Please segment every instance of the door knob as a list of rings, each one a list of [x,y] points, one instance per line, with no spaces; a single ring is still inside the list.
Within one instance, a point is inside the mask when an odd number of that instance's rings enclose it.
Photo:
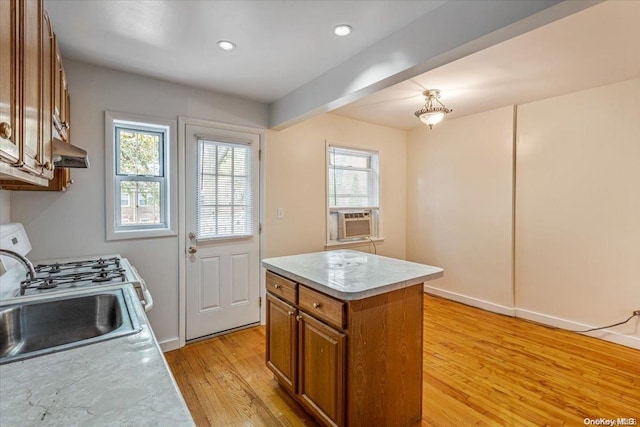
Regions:
[[[197,252],[197,248],[193,246],[190,246],[188,249],[188,253],[191,254],[195,254]]]
[[[12,134],[12,128],[10,124],[6,122],[2,122],[1,124],[0,122],[0,137],[4,139],[10,139]]]
[[[194,232],[190,232],[189,231],[188,236],[191,241],[194,241],[196,238],[196,234]]]

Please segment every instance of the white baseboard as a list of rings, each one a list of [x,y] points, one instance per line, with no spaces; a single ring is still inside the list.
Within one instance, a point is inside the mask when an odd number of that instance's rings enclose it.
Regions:
[[[426,293],[438,296],[458,302],[471,306],[492,312],[509,316],[514,317],[516,313],[514,308],[501,305],[487,301],[471,297],[445,290],[426,285],[424,285],[424,291]]]
[[[529,320],[567,330],[587,330],[596,326],[583,324],[552,316],[527,310],[516,308],[516,317]],[[621,334],[612,330],[603,329],[603,330],[584,333],[579,333],[588,336],[593,337],[618,344],[636,349],[640,349],[640,337]]]
[[[522,309],[508,307],[490,302],[430,286],[424,285],[424,289],[425,293],[435,295],[481,309],[496,313],[524,319],[551,326],[563,329],[572,330],[585,330],[595,327],[544,314]],[[610,330],[604,329],[605,330],[591,332],[582,334],[640,350],[640,337],[621,334]]]
[[[180,343],[178,338],[174,338],[162,342],[158,342],[163,352],[166,352],[179,349],[180,347]]]

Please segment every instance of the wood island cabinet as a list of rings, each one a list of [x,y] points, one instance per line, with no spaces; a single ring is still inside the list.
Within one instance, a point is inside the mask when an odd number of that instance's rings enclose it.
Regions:
[[[422,283],[412,286],[357,300],[342,301],[267,270],[266,277],[267,300],[266,333],[266,363],[282,387],[324,426],[408,426],[420,420],[422,412]]]
[[[266,361],[268,366],[273,372],[282,386],[291,393],[297,393],[297,362],[296,358],[297,352],[297,312],[296,308],[267,293],[266,317],[267,323],[270,326],[267,331]]]
[[[54,171],[53,158],[53,138],[58,137],[68,143],[69,111],[68,92],[58,48],[48,15],[44,9],[42,0],[1,0],[0,5],[0,101],[0,188],[10,190],[47,190],[64,191],[71,181],[68,170]],[[60,132],[57,122],[65,124],[64,132]],[[58,118],[64,113],[62,121]]]

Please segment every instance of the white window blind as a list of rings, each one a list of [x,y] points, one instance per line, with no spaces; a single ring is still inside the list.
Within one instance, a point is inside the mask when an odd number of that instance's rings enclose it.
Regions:
[[[198,239],[208,239],[251,236],[254,230],[251,179],[251,153],[249,144],[213,141],[202,137],[197,137],[198,143],[198,159],[196,203],[196,231]]]

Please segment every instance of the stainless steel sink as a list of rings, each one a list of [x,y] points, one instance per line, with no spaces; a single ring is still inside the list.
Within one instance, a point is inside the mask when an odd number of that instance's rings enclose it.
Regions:
[[[141,328],[133,311],[131,294],[126,288],[112,290],[104,290],[82,295],[71,295],[0,306],[0,364],[11,362],[89,344],[138,332]]]

